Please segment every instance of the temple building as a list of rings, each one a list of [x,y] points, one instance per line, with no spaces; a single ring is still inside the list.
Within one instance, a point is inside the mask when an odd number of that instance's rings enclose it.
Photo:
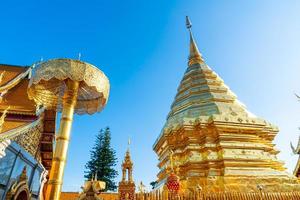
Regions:
[[[118,191],[120,200],[134,200],[135,196],[135,184],[133,180],[133,173],[132,175],[133,167],[133,163],[131,160],[130,152],[129,149],[126,152],[126,154],[124,160],[122,164],[122,179],[119,183]]]
[[[43,186],[46,181],[48,171],[51,167],[53,142],[55,130],[55,124],[56,112],[46,110],[41,106],[36,104],[28,98],[27,89],[32,70],[32,67],[6,65],[0,64],[0,104],[1,120],[0,124],[1,128],[0,133],[0,199],[18,199],[22,200],[33,199],[42,199],[43,193]]]
[[[276,192],[299,191],[300,186],[296,177],[286,172],[283,162],[276,159],[279,151],[275,149],[273,141],[278,132],[278,128],[265,120],[256,116],[248,111],[246,107],[238,100],[236,96],[223,81],[206,63],[199,51],[191,30],[191,23],[187,17],[187,27],[189,31],[190,39],[188,66],[181,81],[164,126],[153,147],[159,158],[159,168],[157,189],[165,189],[166,181],[169,175],[170,155],[172,151],[176,174],[180,179],[182,193],[200,190],[205,193],[234,191],[232,192],[256,192],[260,190],[267,192]]]

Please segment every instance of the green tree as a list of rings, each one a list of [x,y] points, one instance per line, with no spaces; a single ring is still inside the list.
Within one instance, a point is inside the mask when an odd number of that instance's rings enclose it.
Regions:
[[[93,178],[91,177],[97,176],[98,180],[100,180],[106,182],[106,187],[105,191],[109,190],[112,191],[116,190],[117,186],[114,180],[118,174],[116,170],[113,168],[116,166],[117,160],[115,151],[111,146],[110,144],[111,140],[111,135],[109,127],[104,128],[106,129],[101,129],[96,137],[95,143],[94,146],[90,152],[90,160],[86,163],[85,168],[86,168],[85,175],[84,177],[89,180]]]

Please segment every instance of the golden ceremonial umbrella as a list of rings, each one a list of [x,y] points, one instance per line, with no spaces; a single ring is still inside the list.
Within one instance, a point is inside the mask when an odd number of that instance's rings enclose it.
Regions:
[[[64,59],[54,59],[38,64],[30,81],[28,90],[29,98],[33,99],[38,105],[42,105],[48,109],[53,109],[62,112],[59,130],[56,139],[56,145],[45,198],[47,200],[59,200],[60,195],[65,164],[72,123],[74,112],[78,114],[92,114],[96,112],[100,112],[106,104],[109,94],[109,81],[105,74],[93,65],[78,60]]]

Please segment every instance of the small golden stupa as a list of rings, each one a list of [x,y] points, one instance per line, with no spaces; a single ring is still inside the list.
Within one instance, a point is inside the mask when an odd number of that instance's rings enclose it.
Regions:
[[[296,177],[286,172],[283,162],[276,159],[279,151],[275,149],[273,141],[278,131],[277,127],[249,112],[243,104],[239,102],[236,96],[223,81],[205,62],[199,51],[191,31],[191,23],[187,17],[187,26],[190,36],[190,53],[188,61],[188,67],[179,86],[165,124],[153,147],[159,158],[158,188],[163,187],[168,177],[168,167],[170,163],[169,152],[173,152],[174,164],[179,169],[177,174],[180,179],[182,193],[195,192],[199,186],[204,193],[223,192],[256,192],[262,190],[266,192],[283,192],[300,191],[300,186]]]

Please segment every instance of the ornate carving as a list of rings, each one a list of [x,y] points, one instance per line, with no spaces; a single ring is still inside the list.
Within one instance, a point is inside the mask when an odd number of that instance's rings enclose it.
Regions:
[[[68,79],[80,82],[75,112],[79,114],[89,113],[90,114],[101,111],[107,101],[109,94],[109,89],[110,87],[108,79],[102,71],[90,64],[78,60],[64,59],[56,59],[54,60],[50,60],[46,62],[39,63],[35,71],[35,76],[30,80],[28,93],[30,98],[35,100],[39,104],[44,105],[47,109],[62,110],[63,99],[62,99],[64,92],[66,89],[66,84],[62,84],[63,81]]]
[[[26,151],[32,155],[32,156],[37,158],[37,160],[41,161],[41,159],[39,149],[41,135],[43,131],[43,119],[41,119],[37,125],[29,128],[26,132],[12,139],[14,140],[14,141],[23,147]]]
[[[43,196],[44,186],[46,185],[48,173],[48,169],[47,171],[43,166],[43,172],[41,173],[40,180],[40,187],[39,196],[40,200],[44,200],[44,194]]]

